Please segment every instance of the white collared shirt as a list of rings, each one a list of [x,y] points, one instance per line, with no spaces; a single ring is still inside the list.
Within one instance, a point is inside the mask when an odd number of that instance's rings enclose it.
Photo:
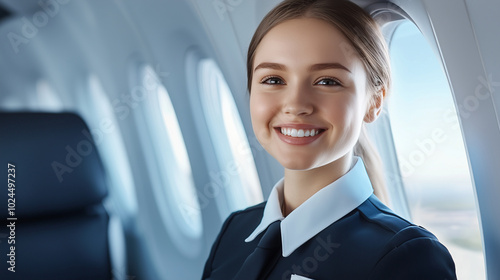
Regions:
[[[282,178],[273,188],[266,204],[261,222],[244,242],[251,242],[272,223],[277,220],[281,220],[282,253],[283,257],[288,257],[299,247],[324,229],[356,208],[372,195],[373,190],[363,162],[361,158],[355,156],[353,159],[357,163],[346,174],[317,192],[289,214],[286,218],[282,216],[281,207],[283,200],[284,179]]]

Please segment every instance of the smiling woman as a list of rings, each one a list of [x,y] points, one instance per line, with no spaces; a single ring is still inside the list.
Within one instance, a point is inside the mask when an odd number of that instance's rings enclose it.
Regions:
[[[382,186],[378,180],[374,163],[363,128],[365,123],[373,122],[380,115],[391,80],[387,48],[377,24],[360,8],[348,1],[327,1],[285,0],[267,15],[256,30],[249,47],[247,64],[251,119],[254,132],[260,143],[285,169],[284,177],[272,189],[268,201],[232,214],[226,221],[214,245],[204,270],[203,279],[456,279],[454,264],[448,251],[434,235],[396,215],[373,195],[372,185],[380,190]]]

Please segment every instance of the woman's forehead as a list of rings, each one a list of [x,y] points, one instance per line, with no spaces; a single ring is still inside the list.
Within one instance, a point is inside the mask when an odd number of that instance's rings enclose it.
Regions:
[[[361,62],[356,52],[346,37],[334,25],[322,20],[311,18],[300,18],[286,21],[272,28],[264,37],[257,48],[254,63],[254,68],[262,62],[272,62],[290,66],[291,67],[300,66],[309,67],[310,65],[326,63],[338,63],[350,69],[359,66]]]

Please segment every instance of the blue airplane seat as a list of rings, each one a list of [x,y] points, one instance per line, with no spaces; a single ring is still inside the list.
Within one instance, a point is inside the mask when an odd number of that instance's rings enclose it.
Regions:
[[[111,262],[110,243],[108,236],[110,217],[104,207],[103,202],[107,195],[107,190],[105,174],[96,146],[89,133],[88,127],[80,117],[71,113],[0,113],[0,183],[0,221],[0,279],[114,279]],[[15,179],[14,185],[8,185],[8,178]]]

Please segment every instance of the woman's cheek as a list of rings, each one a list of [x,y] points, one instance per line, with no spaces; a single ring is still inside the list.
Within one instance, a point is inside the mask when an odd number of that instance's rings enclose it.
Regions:
[[[252,94],[250,98],[250,109],[252,125],[254,126],[254,130],[257,129],[262,126],[264,115],[265,117],[266,111],[266,104],[265,100],[264,100],[258,96],[258,93],[254,94]]]
[[[261,93],[257,92],[254,94],[253,92],[250,98],[250,107],[251,119],[254,132],[257,138],[261,144],[267,140],[271,135],[270,125],[274,117],[275,109],[275,105],[271,99],[268,95]]]
[[[326,107],[330,109],[326,111],[329,116],[328,119],[335,123],[349,122],[351,119],[350,115],[352,114],[355,109],[351,107],[354,105],[352,104],[348,100],[339,99],[332,101],[328,102],[330,103]],[[328,104],[326,102],[322,104]]]
[[[250,98],[250,106],[252,117],[253,118],[261,118],[268,114],[269,114],[269,110],[271,106],[270,100],[265,95],[261,93],[257,92],[257,93],[252,94]]]

